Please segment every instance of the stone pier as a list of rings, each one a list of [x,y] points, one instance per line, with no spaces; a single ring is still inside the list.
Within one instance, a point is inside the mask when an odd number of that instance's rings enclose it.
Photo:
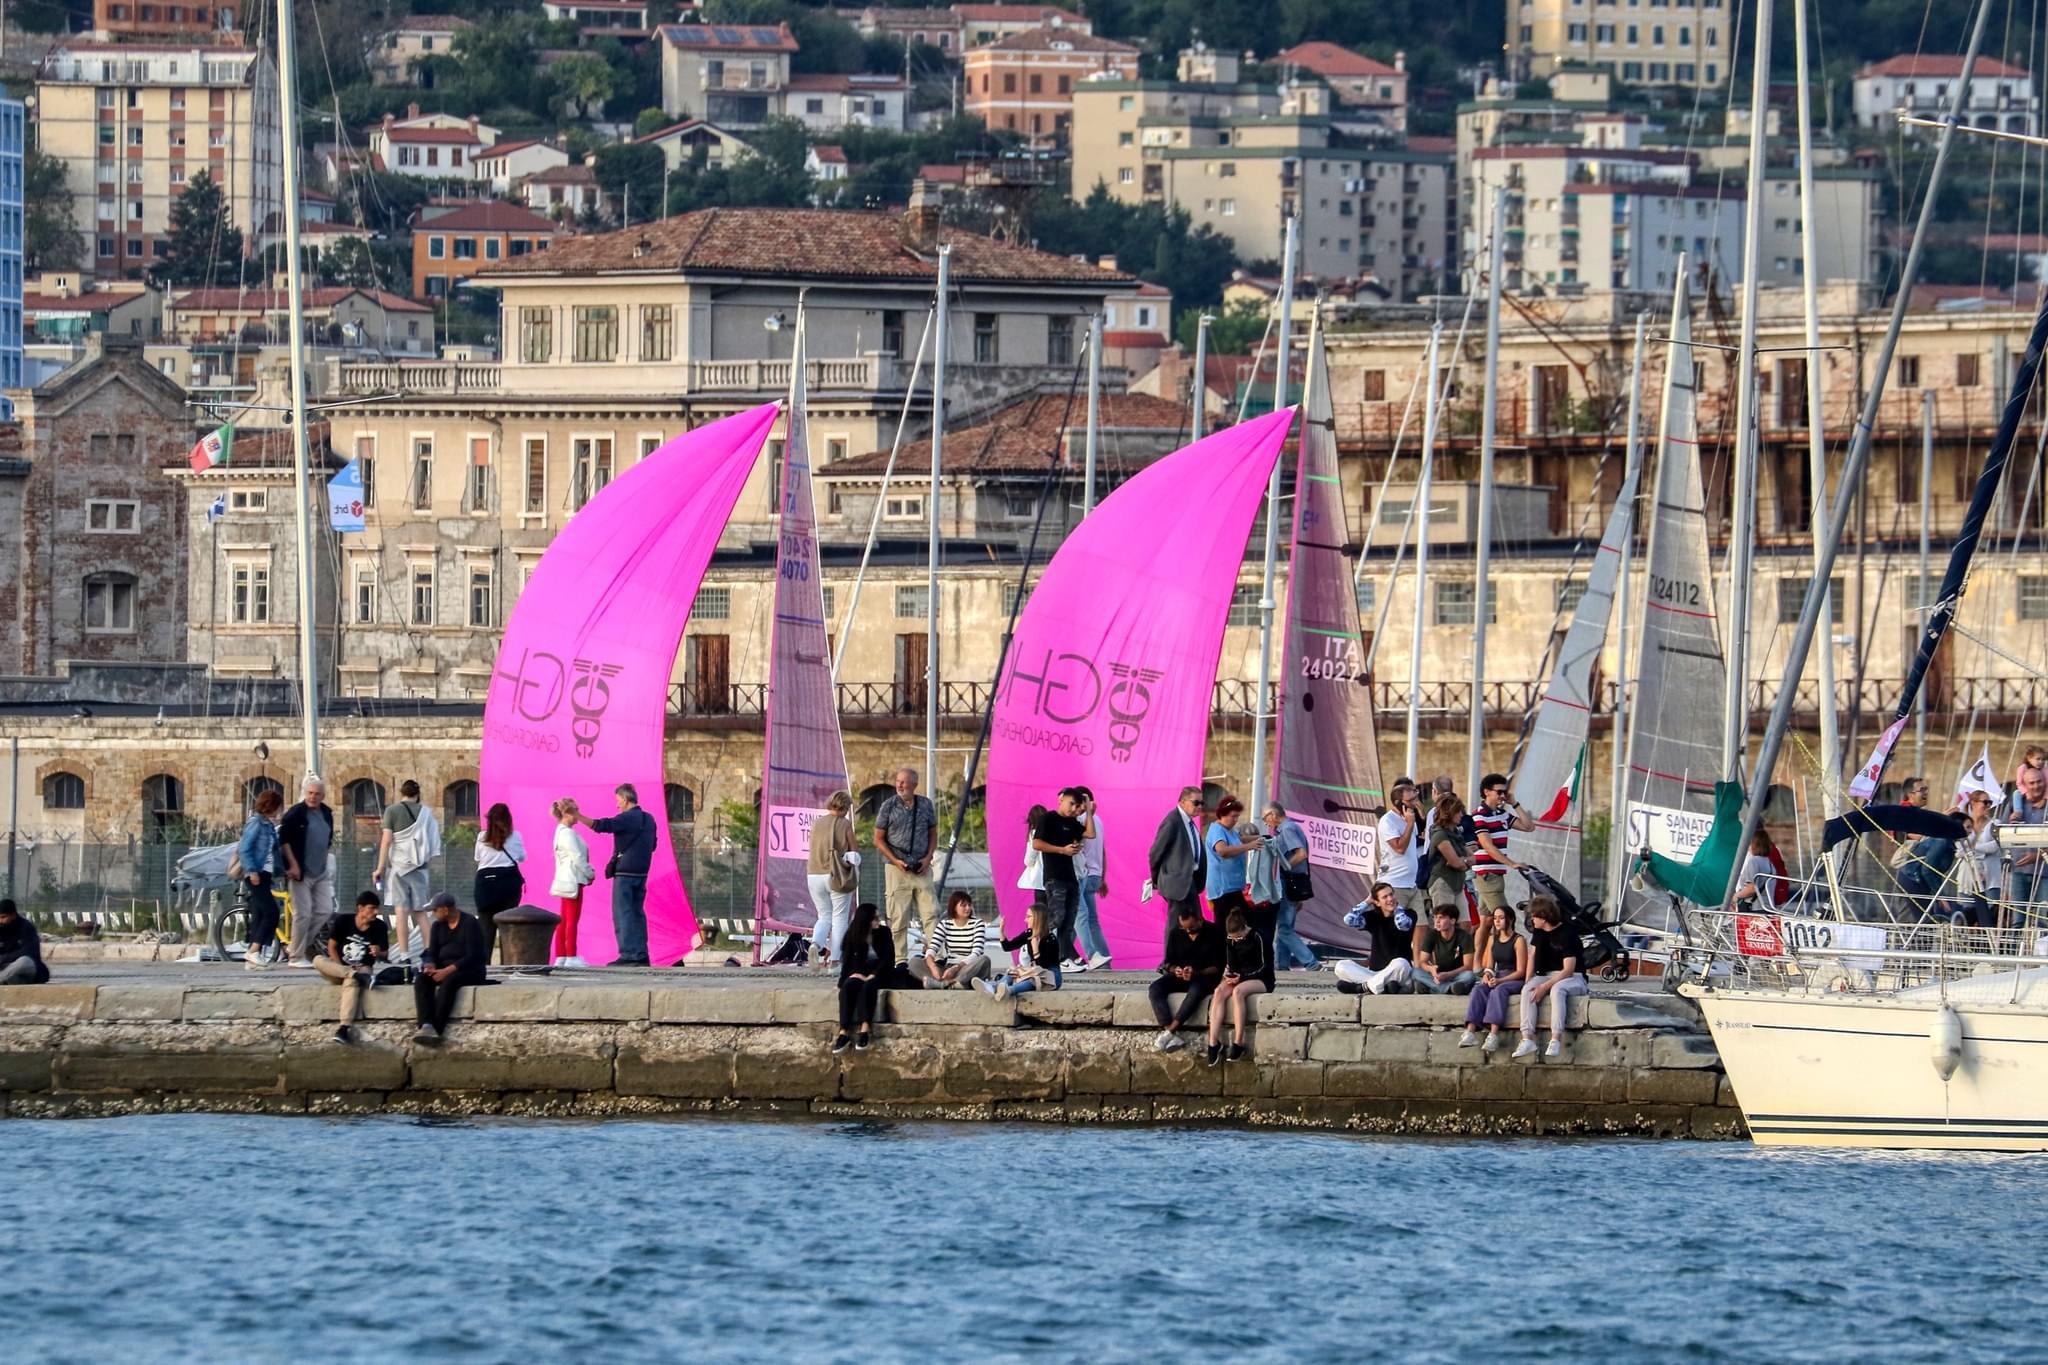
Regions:
[[[1213,1122],[1385,1133],[1464,1134],[1617,1134],[1738,1138],[1745,1131],[1710,1040],[1690,1002],[1635,990],[1578,1000],[1564,1057],[1520,1060],[1458,1046],[1464,1000],[1423,996],[1359,997],[1290,982],[1257,1002],[1250,1059],[1210,1069],[1197,1050],[1159,1054],[1141,977],[1078,979],[1065,990],[1000,1002],[980,992],[888,992],[872,1050],[831,1054],[837,996],[828,982],[806,975],[620,972],[502,982],[464,993],[449,1038],[438,1047],[414,1044],[410,987],[378,988],[354,1046],[332,1041],[338,989],[299,973],[249,974],[220,966],[138,969],[69,984],[0,988],[0,1116],[56,1117],[199,1110],[292,1113],[522,1114],[560,1117],[705,1113],[1077,1123]]]

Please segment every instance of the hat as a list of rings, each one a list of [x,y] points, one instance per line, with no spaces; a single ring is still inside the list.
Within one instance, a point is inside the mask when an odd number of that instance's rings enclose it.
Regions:
[[[459,905],[452,893],[444,891],[435,895],[430,899],[427,908],[430,912],[445,908],[454,908],[459,909]]]

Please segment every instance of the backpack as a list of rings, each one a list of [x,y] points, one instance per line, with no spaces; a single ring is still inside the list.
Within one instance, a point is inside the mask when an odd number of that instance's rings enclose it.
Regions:
[[[426,866],[441,851],[438,824],[432,812],[422,803],[418,808],[418,816],[406,829],[394,832],[390,856],[390,867],[395,874],[404,875]]]

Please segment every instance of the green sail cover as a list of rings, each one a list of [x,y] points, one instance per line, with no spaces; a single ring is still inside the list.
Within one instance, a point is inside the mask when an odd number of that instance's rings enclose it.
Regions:
[[[1742,784],[1724,781],[1714,784],[1714,819],[1708,835],[1688,864],[1650,851],[1643,854],[1649,875],[1668,891],[1700,906],[1719,907],[1726,898],[1731,876],[1739,856],[1745,792]]]

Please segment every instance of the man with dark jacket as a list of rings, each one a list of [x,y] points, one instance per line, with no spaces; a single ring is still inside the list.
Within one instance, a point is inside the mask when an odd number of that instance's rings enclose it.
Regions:
[[[41,984],[50,980],[50,972],[41,957],[39,933],[34,925],[19,912],[15,902],[11,899],[0,899],[0,985]]]
[[[1183,906],[1194,907],[1199,917],[1199,899],[1206,880],[1206,858],[1200,828],[1202,793],[1200,786],[1183,787],[1174,809],[1167,813],[1156,830],[1148,856],[1149,881],[1155,894],[1167,901],[1164,919],[1167,944],[1171,945],[1175,936],[1177,914]]]
[[[1155,1041],[1155,1048],[1161,1052],[1178,1050],[1186,1045],[1178,1032],[1201,1009],[1223,974],[1225,958],[1224,929],[1204,919],[1197,904],[1180,904],[1174,910],[1174,924],[1166,944],[1166,960],[1147,992],[1156,1019],[1162,1030]],[[1174,992],[1186,992],[1178,1009],[1169,1009],[1168,1000]]]
[[[324,805],[325,785],[317,775],[308,775],[302,787],[303,800],[286,811],[278,827],[279,857],[290,886],[292,917],[289,956],[294,965],[312,967],[322,935],[336,913],[333,849],[336,831],[332,809]]]
[[[415,1042],[437,1045],[445,1036],[459,989],[485,983],[488,948],[478,919],[463,914],[452,895],[445,892],[436,894],[429,904],[431,923],[418,974],[414,981],[416,1010],[419,1026]]]
[[[657,828],[652,817],[639,807],[635,786],[623,783],[614,790],[619,814],[587,822],[592,831],[614,835],[613,854],[606,873],[611,885],[612,915],[618,954],[612,966],[650,966],[645,907],[647,883],[657,842]]]

